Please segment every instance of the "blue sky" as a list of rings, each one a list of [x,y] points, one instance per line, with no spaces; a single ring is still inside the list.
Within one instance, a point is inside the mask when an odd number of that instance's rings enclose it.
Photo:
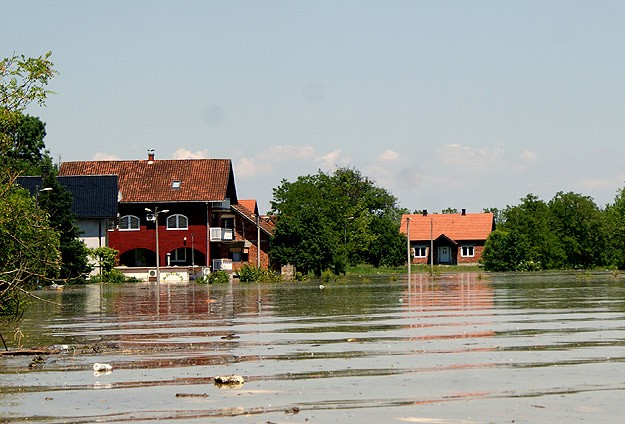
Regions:
[[[17,53],[36,57],[50,50],[59,75],[49,87],[56,92],[45,107],[28,110],[47,123],[46,144],[54,157],[63,161],[102,159],[142,159],[154,148],[158,159],[203,157],[233,159],[239,198],[258,198],[262,214],[268,210],[273,188],[286,179],[343,166],[355,167],[397,197],[401,207],[437,211],[449,207],[477,212],[486,207],[514,206],[529,192],[548,202],[558,191],[571,191],[593,197],[600,206],[613,202],[616,192],[625,185],[625,1],[612,1],[394,1],[184,1],[7,1],[3,3],[0,30],[1,58]]]

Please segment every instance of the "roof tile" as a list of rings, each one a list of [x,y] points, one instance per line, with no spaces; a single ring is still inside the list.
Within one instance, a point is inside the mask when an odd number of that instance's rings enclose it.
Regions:
[[[491,213],[476,213],[474,214],[430,214],[426,215],[420,214],[407,214],[402,216],[402,226],[400,230],[405,234],[406,230],[405,219],[410,218],[409,224],[411,240],[430,240],[430,238],[436,239],[443,234],[449,238],[456,241],[465,240],[485,240],[494,229],[494,215]]]
[[[94,161],[63,162],[60,167],[59,175],[63,176],[72,175],[118,175],[122,202],[160,202],[183,201],[221,201],[228,198],[229,184],[234,181],[232,173],[232,165],[230,159],[187,159],[185,160],[168,160]],[[181,181],[180,188],[172,188],[172,183],[175,179]],[[231,201],[236,202],[236,191],[234,197]]]

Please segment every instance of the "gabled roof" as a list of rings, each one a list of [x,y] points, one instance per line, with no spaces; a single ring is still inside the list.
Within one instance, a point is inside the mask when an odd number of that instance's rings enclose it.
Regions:
[[[435,239],[442,235],[454,241],[471,240],[486,240],[489,235],[494,229],[494,217],[493,213],[476,213],[474,214],[407,214],[402,216],[402,224],[400,231],[405,234],[406,232],[406,220],[410,218],[409,224],[410,232],[410,240],[415,241],[421,241]]]
[[[64,176],[69,175],[106,175],[111,174],[119,176],[119,186],[121,203],[222,201],[229,198],[232,204],[237,202],[232,164],[229,159],[196,159],[174,160],[150,160],[88,161],[66,162],[61,164],[59,174]]]
[[[257,205],[256,200],[239,200],[237,205],[231,205],[231,208],[240,215],[245,218],[249,221],[255,224],[258,213]],[[269,235],[273,235],[275,228],[275,224],[270,220],[265,217],[260,216],[258,221],[260,229]],[[254,209],[250,209],[252,206]]]
[[[68,190],[72,195],[72,211],[76,214],[79,219],[103,219],[108,218],[112,219],[117,216],[118,184],[118,177],[115,175],[101,175],[97,176],[61,176],[57,177],[58,182]],[[18,177],[17,183],[34,194],[37,187],[42,188],[42,177]]]
[[[244,200],[238,200],[238,205],[245,207],[248,211],[250,211],[254,214],[258,214],[258,212],[257,203],[255,199],[246,199]]]

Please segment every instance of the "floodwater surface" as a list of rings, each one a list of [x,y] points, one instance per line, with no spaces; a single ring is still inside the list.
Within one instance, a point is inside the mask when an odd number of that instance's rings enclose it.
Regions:
[[[73,286],[60,291],[40,291],[36,293],[50,303],[33,303],[17,330],[16,324],[3,324],[0,329],[10,348],[56,347],[59,353],[36,356],[0,356],[0,422],[91,423],[147,422],[196,423],[218,422],[265,423],[452,423],[621,422],[625,413],[625,278],[608,274],[573,274],[489,275],[466,273],[435,276],[360,277],[321,286],[319,282],[215,285],[138,283]],[[222,388],[214,384],[215,375],[241,375],[245,380],[243,385]],[[94,372],[94,363],[111,365],[111,371]]]

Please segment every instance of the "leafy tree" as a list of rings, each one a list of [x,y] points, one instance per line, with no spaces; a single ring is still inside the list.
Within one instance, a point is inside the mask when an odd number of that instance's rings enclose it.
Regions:
[[[567,260],[560,241],[552,231],[549,213],[549,209],[546,203],[534,195],[528,194],[525,198],[521,199],[521,205],[514,207],[508,207],[504,212],[505,222],[501,228],[510,231],[514,231],[520,236],[528,250],[526,257],[528,261],[539,264],[542,268],[551,269],[556,269],[563,268]]]
[[[529,261],[527,257],[529,249],[526,243],[517,231],[508,231],[497,229],[491,233],[486,241],[482,255],[482,260],[485,270],[490,271],[513,271],[524,270],[525,266]]]
[[[602,256],[605,249],[605,242],[603,221],[600,209],[590,197],[570,192],[568,193],[558,192],[549,203],[550,227],[556,238],[560,240],[565,256],[565,267],[570,268],[588,268],[600,265],[604,262]]]
[[[444,214],[457,214],[458,212],[459,211],[455,208],[448,207],[448,208],[442,210],[441,213]]]
[[[0,169],[23,175],[41,175],[47,170],[52,168],[52,159],[48,150],[45,149],[44,138],[46,134],[45,125],[39,118],[26,115],[17,112],[13,115],[14,119],[10,122],[0,119],[0,134],[4,134],[5,142],[3,146],[3,154],[0,158]]]
[[[619,269],[625,269],[625,187],[619,190],[613,204],[607,206],[603,216],[604,226],[606,237],[605,260],[608,264],[615,266]]]
[[[57,172],[53,170],[43,178],[43,186],[52,190],[42,192],[39,196],[40,207],[48,212],[50,217],[50,223],[60,236],[60,248],[62,259],[62,264],[60,272],[60,278],[70,283],[84,282],[84,277],[93,269],[88,259],[89,250],[80,238],[80,232],[75,225],[76,217],[72,210],[72,194],[57,181]]]
[[[51,228],[45,211],[37,206],[36,202],[26,191],[15,186],[14,182],[23,170],[16,161],[5,160],[5,158],[19,159],[26,152],[16,147],[20,145],[17,135],[27,133],[34,134],[38,132],[37,123],[22,114],[25,108],[33,102],[43,105],[50,92],[46,87],[49,81],[56,74],[48,53],[38,58],[29,58],[15,55],[0,61],[0,155],[3,159],[0,168],[0,317],[13,318],[20,316],[24,301],[33,287],[44,280],[54,277],[60,266],[59,238],[55,231]]]
[[[50,281],[57,276],[60,269],[59,236],[51,227],[45,211],[37,208],[34,200],[26,190],[13,185],[5,188],[0,194],[0,317],[9,318],[20,318],[29,291],[39,285]]]
[[[399,236],[398,225],[401,212],[397,207],[395,197],[356,170],[348,168],[340,168],[329,174],[320,171],[315,175],[300,176],[295,182],[282,181],[280,186],[274,189],[271,213],[277,217],[276,231],[271,241],[270,254],[274,262],[294,264],[303,273],[311,272],[320,276],[323,270],[330,269],[336,274],[344,272],[347,265],[368,262],[377,265],[396,262],[397,250],[387,245],[386,251],[381,247],[385,242],[395,243],[404,236]],[[403,252],[399,256],[403,264]]]

